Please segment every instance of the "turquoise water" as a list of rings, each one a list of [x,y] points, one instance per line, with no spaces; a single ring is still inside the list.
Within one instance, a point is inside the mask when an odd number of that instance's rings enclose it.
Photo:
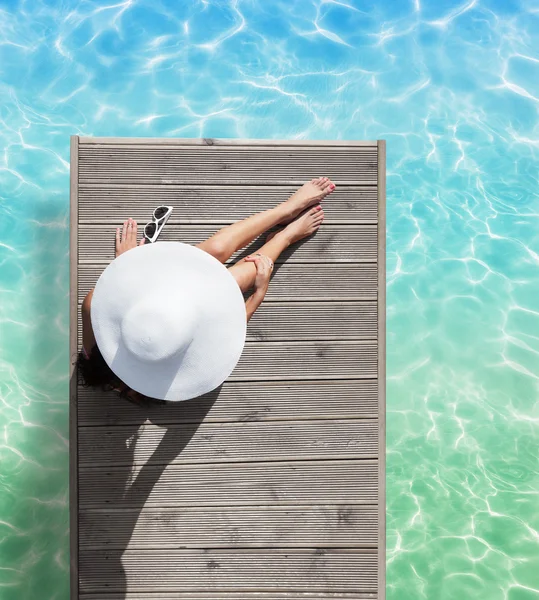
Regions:
[[[0,219],[0,426],[0,599],[68,599],[68,187],[69,135],[217,137],[387,140],[388,525],[387,568],[388,600],[428,599],[529,600],[539,597],[539,407],[538,398],[539,318],[539,208],[537,172],[539,141],[539,4],[531,1],[318,1],[119,1],[114,3],[0,0]]]

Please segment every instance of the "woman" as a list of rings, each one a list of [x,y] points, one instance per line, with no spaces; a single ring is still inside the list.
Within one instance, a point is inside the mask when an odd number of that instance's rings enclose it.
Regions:
[[[305,184],[286,201],[273,208],[257,214],[224,228],[197,246],[224,263],[237,251],[250,243],[265,231],[279,224],[286,226],[267,236],[266,242],[254,256],[247,256],[229,268],[243,293],[254,287],[254,292],[246,301],[246,313],[248,322],[261,303],[267,291],[274,262],[288,246],[314,233],[320,226],[324,218],[324,213],[319,202],[336,188],[328,177],[320,177]],[[77,363],[80,377],[84,386],[100,386],[104,389],[112,389],[119,392],[121,396],[137,403],[143,402],[146,397],[131,389],[118,379],[106,363],[97,346],[90,318],[90,309],[94,289],[85,296],[82,307],[83,345]],[[137,223],[132,218],[124,222],[122,233],[118,227],[116,233],[116,257],[137,246]],[[139,245],[146,243],[144,237]]]

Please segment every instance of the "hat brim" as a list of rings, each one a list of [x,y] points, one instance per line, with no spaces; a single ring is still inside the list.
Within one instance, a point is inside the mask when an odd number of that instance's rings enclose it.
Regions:
[[[218,387],[231,373],[241,357],[246,337],[246,310],[243,295],[235,279],[224,265],[203,250],[180,242],[159,242],[151,245],[138,246],[122,254],[109,264],[96,283],[91,306],[91,321],[97,344],[105,360],[114,373],[129,387],[147,396],[159,399],[177,401],[198,397]],[[142,295],[167,294],[187,290],[192,294],[199,316],[193,340],[180,361],[169,360],[149,363],[139,359],[124,347],[121,332],[122,318]]]

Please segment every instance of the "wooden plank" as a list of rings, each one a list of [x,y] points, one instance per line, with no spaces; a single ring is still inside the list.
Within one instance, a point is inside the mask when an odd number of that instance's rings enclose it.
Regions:
[[[225,592],[221,591],[215,592],[161,592],[157,593],[130,591],[117,594],[109,592],[81,594],[81,598],[85,600],[378,600],[375,593],[345,593],[300,591],[294,592],[252,592],[248,591],[234,592]]]
[[[252,186],[264,187],[275,186],[290,186],[297,188],[305,183],[305,179],[301,178],[295,179],[289,178],[281,180],[263,180],[250,178],[240,179],[230,179],[222,178],[217,180],[221,185]],[[183,178],[177,177],[173,179],[158,178],[149,180],[142,177],[136,181],[136,186],[151,185],[170,185],[181,186],[192,185],[198,187],[205,185],[209,182],[194,173],[188,178]],[[130,183],[132,179],[126,178],[118,178],[113,175],[105,175],[98,178],[81,178],[80,183],[84,185],[124,185]],[[376,186],[377,182],[374,174],[367,179],[357,180],[332,179],[340,188],[360,186],[369,187]],[[215,182],[209,181],[210,184]]]
[[[211,162],[218,164],[221,159],[229,161],[224,168],[225,172],[233,161],[241,161],[243,166],[247,168],[256,163],[266,164],[270,159],[289,167],[293,162],[302,165],[310,160],[323,161],[327,163],[338,162],[344,160],[344,165],[349,166],[352,158],[358,165],[370,164],[376,172],[377,165],[376,161],[377,147],[358,146],[354,147],[336,147],[329,153],[317,147],[301,146],[290,147],[268,146],[226,146],[218,145],[211,147],[202,147],[182,145],[171,145],[164,147],[158,144],[150,145],[133,144],[129,145],[93,145],[88,147],[82,144],[79,149],[79,156],[104,163],[108,157],[113,156],[122,161],[131,158],[135,161],[142,161],[146,159],[163,158],[167,164],[179,164],[199,165]]]
[[[78,343],[77,337],[78,327],[77,299],[78,295],[78,149],[78,136],[70,136],[70,222],[69,263],[70,275],[69,292],[70,296],[69,311],[70,316],[69,337],[69,354],[70,358],[69,373],[69,496],[70,558],[70,596],[72,600],[78,600],[78,566],[79,554],[78,521],[78,438],[77,383],[78,375],[76,366]]]
[[[386,141],[381,139],[378,143],[378,243],[378,368],[377,374],[379,383],[378,392],[379,397],[378,412],[379,429],[378,434],[379,456],[379,472],[378,477],[380,498],[378,520],[379,525],[378,546],[378,596],[380,600],[385,600],[386,596],[386,461],[386,323]]]
[[[109,154],[124,155],[130,152],[140,155],[158,152],[165,153],[170,160],[176,160],[181,156],[185,155],[187,161],[214,160],[221,156],[247,156],[247,161],[255,161],[270,156],[278,158],[287,157],[305,158],[319,156],[324,157],[328,160],[333,160],[337,157],[352,155],[361,162],[370,158],[377,153],[378,145],[335,145],[329,153],[326,148],[302,143],[293,145],[263,144],[256,146],[252,144],[207,144],[202,147],[198,144],[188,144],[180,142],[166,145],[159,143],[142,144],[135,142],[127,144],[116,143],[92,144],[80,143],[80,155],[91,154],[99,157]]]
[[[315,234],[287,248],[275,262],[279,264],[286,262],[342,262],[375,262],[377,254],[377,234],[376,225],[324,225]],[[79,245],[81,256],[80,263],[109,264],[115,257],[115,236],[116,228],[121,225],[121,220],[111,225],[79,225]],[[218,228],[205,225],[176,225],[167,223],[158,241],[178,241],[193,245],[199,244],[215,234]],[[266,235],[262,235],[244,249],[233,254],[228,264],[258,250],[266,242]],[[138,241],[143,237],[139,230]]]
[[[247,329],[247,341],[260,341],[341,340],[377,340],[377,306],[375,302],[284,302],[282,303],[263,303],[250,320]],[[82,346],[82,323],[79,319],[78,332],[78,345]],[[78,307],[80,315],[81,303]]]
[[[80,587],[82,591],[121,591],[125,584],[122,569],[129,584],[127,589],[141,591],[217,591],[251,590],[270,591],[329,590],[339,592],[375,592],[377,584],[376,550],[324,549],[226,550],[215,549],[210,550],[163,550],[159,551],[117,550],[81,551]]]
[[[378,465],[376,460],[351,460],[298,461],[177,465],[153,465],[105,468],[80,466],[79,509],[113,507],[117,508],[162,507],[247,506],[257,506],[278,503],[282,506],[293,504],[372,504],[377,502],[378,492]],[[165,459],[180,451],[181,443],[170,433],[160,445],[159,452]],[[133,437],[139,428],[133,426]]]
[[[287,199],[291,194],[297,190],[297,186],[272,186],[268,187],[225,185],[180,186],[166,185],[138,185],[134,184],[114,185],[97,184],[93,185],[80,184],[79,191],[81,203],[79,215],[80,223],[118,223],[125,217],[133,218],[142,225],[150,220],[154,209],[161,204],[174,206],[174,210],[167,224],[210,223],[224,225],[246,218],[250,215],[270,209]],[[325,224],[342,223],[377,223],[377,186],[367,187],[355,186],[335,189],[330,196],[322,201],[325,213]]]
[[[326,301],[341,300],[377,300],[377,282],[378,270],[376,264],[356,264],[352,265],[334,263],[330,264],[311,264],[307,266],[303,264],[285,263],[276,267],[266,295],[264,299],[264,303],[275,301],[320,300]],[[81,264],[78,269],[79,275],[79,302],[82,302],[86,294],[93,288],[104,269],[104,265],[93,265]]]
[[[80,517],[80,544],[85,549],[125,549],[127,541],[130,550],[227,548],[314,547],[350,547],[373,548],[377,546],[378,524],[377,506],[373,505],[322,505],[285,507],[276,506],[252,507],[181,508],[132,510],[82,510]]]
[[[81,183],[103,182],[114,183],[132,183],[175,184],[200,182],[222,184],[226,182],[237,184],[243,182],[278,184],[305,182],[315,177],[328,176],[338,185],[343,182],[356,185],[360,183],[371,185],[376,180],[377,164],[377,147],[334,147],[330,153],[323,150],[300,148],[250,147],[214,146],[210,147],[188,146],[160,146],[139,148],[127,145],[113,148],[94,146],[87,148],[83,146],[79,152],[79,175]]]
[[[253,592],[249,591],[233,592],[161,592],[157,593],[130,591],[118,593],[105,592],[99,593],[84,593],[80,596],[85,600],[377,600],[376,593],[344,593],[303,591],[291,592]]]
[[[152,424],[144,424],[136,433],[133,440],[133,426],[91,427],[79,428],[79,466],[121,466],[135,464],[173,464],[251,462],[263,461],[376,458],[378,426],[377,420],[347,420],[253,422],[235,423],[213,423],[169,425],[166,429]],[[176,444],[182,451],[164,455],[156,450],[165,434],[176,437]]]
[[[377,141],[341,140],[313,140],[261,139],[219,138],[171,138],[133,137],[101,137],[81,136],[80,141],[80,146],[102,146],[107,147],[140,145],[145,147],[153,145],[158,147],[167,146],[242,146],[284,147],[321,148],[329,150],[333,147],[377,147]]]
[[[348,341],[318,341],[314,342],[247,342],[238,363],[230,376],[231,380],[271,381],[288,379],[303,380],[344,378],[342,379],[373,378],[377,376],[377,344],[372,342]]]
[[[377,340],[377,305],[373,302],[312,302],[306,303],[298,302],[264,303],[252,317],[248,325],[247,340],[268,341],[311,340]]]
[[[254,386],[249,382],[237,383],[226,381],[219,390],[211,392],[193,400],[182,402],[170,402],[163,404],[152,403],[147,407],[140,407],[120,398],[114,393],[79,387],[78,396],[79,426],[89,426],[121,424],[125,425],[142,424],[146,419],[164,426],[171,423],[226,422],[251,422],[281,420],[365,418],[377,417],[378,403],[377,380],[316,380],[293,382],[262,382]]]

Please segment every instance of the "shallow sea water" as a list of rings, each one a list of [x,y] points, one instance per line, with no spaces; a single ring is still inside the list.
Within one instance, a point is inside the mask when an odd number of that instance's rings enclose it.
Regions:
[[[69,135],[216,137],[387,140],[387,453],[387,562],[388,600],[531,600],[539,597],[539,383],[539,238],[538,159],[539,141],[539,3],[528,0],[400,1],[304,0],[300,2],[240,0],[77,2],[0,0],[0,340],[0,599],[68,599],[68,281]]]

